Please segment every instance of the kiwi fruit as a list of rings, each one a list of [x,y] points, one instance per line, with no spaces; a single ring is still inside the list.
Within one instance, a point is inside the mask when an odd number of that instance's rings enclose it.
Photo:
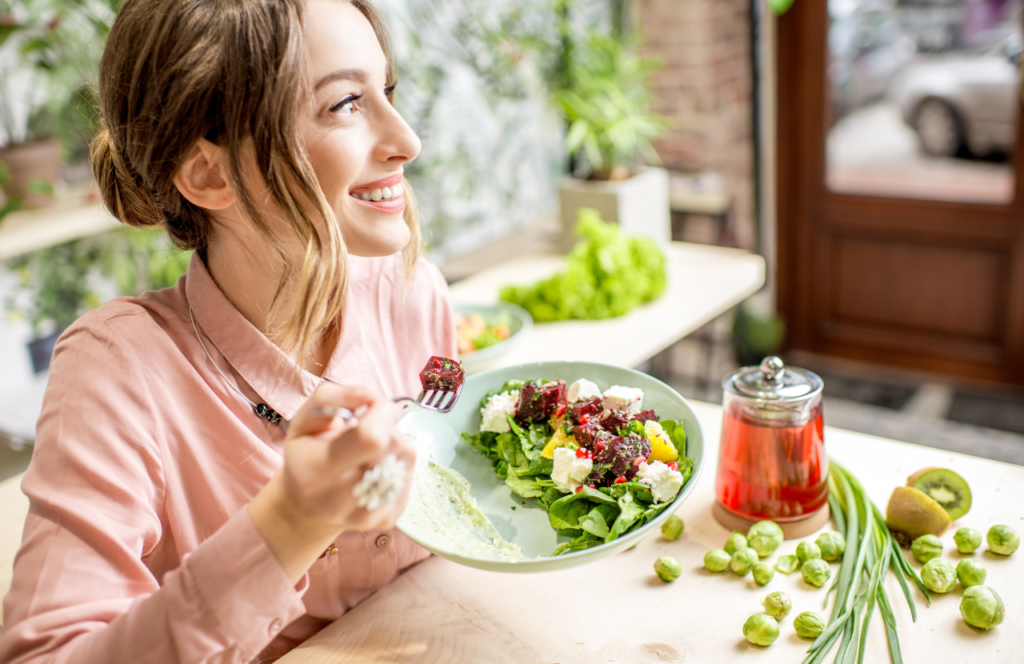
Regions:
[[[949,526],[952,520],[939,503],[921,491],[912,487],[897,486],[890,498],[886,512],[886,525],[890,528],[901,545],[908,546],[915,538],[926,534],[941,535]]]
[[[971,506],[971,491],[965,480],[956,473],[948,469],[940,468],[925,468],[915,473],[908,478],[907,485],[915,488],[924,493],[940,504],[948,514],[951,520],[955,520],[967,513]]]

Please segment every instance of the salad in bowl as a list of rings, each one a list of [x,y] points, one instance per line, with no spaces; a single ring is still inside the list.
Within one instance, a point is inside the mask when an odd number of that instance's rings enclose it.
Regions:
[[[535,572],[569,568],[624,550],[659,528],[691,492],[703,466],[705,453],[701,429],[693,410],[673,388],[642,372],[604,364],[580,362],[544,362],[514,365],[466,377],[458,404],[447,414],[417,412],[406,415],[398,426],[418,450],[412,495],[397,527],[413,540],[442,557],[468,566],[503,572]]]
[[[491,460],[495,472],[513,493],[547,510],[551,526],[558,534],[574,538],[555,549],[552,556],[609,542],[655,518],[673,500],[692,473],[692,462],[685,458],[687,436],[676,420],[660,419],[653,409],[643,409],[643,390],[616,384],[602,391],[597,384],[583,377],[567,386],[565,380],[509,380],[500,388],[489,392],[480,403],[481,417],[480,433],[463,433],[461,440]]]

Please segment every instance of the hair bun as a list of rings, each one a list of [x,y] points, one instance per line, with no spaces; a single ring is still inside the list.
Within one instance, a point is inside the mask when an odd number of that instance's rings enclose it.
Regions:
[[[105,205],[111,213],[121,222],[132,226],[141,227],[162,225],[165,220],[164,212],[157,203],[151,191],[142,183],[123,157],[104,122],[99,131],[91,141],[90,152],[93,172]]]

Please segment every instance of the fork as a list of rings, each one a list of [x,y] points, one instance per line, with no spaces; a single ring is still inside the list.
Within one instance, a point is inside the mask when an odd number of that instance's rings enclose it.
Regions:
[[[410,397],[394,397],[393,402],[416,407],[425,411],[444,414],[449,412],[454,408],[463,388],[464,382],[454,390],[421,390],[420,394],[414,399]],[[351,409],[333,406],[318,406],[310,411],[310,414],[337,417],[347,420],[353,419],[358,416]],[[407,409],[403,414],[407,414]]]

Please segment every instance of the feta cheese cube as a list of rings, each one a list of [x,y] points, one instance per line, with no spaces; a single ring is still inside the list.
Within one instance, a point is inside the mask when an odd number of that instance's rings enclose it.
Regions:
[[[593,459],[577,457],[575,451],[565,447],[559,447],[554,450],[553,472],[551,476],[557,489],[563,493],[573,493],[578,487],[582,486],[590,474],[593,466]]]
[[[606,411],[621,411],[631,415],[635,415],[640,413],[642,409],[643,392],[638,388],[633,388],[615,385],[609,388],[603,393],[603,403]]]
[[[665,502],[674,498],[682,486],[682,474],[669,468],[667,464],[660,461],[655,461],[649,464],[642,462],[634,479],[650,488],[655,503]]]
[[[514,414],[518,403],[520,393],[517,389],[492,396],[481,410],[482,420],[480,432],[488,432],[502,433],[509,432],[511,428],[506,418],[506,414]]]
[[[574,403],[579,401],[583,401],[602,396],[600,389],[596,384],[586,379],[580,379],[571,384],[567,392],[567,398],[570,403]]]

